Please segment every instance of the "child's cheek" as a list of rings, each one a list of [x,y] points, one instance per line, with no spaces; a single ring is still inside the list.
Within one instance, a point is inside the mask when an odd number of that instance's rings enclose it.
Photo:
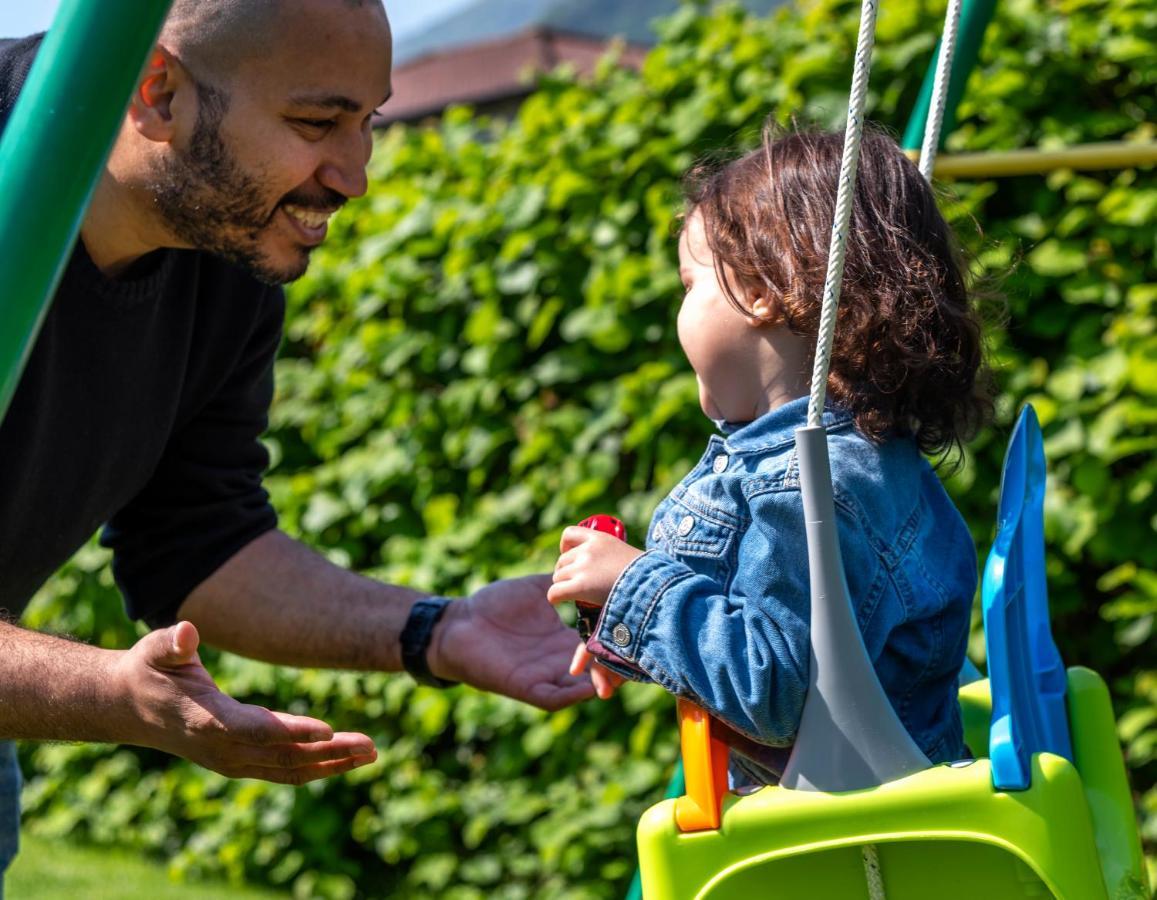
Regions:
[[[701,330],[699,317],[696,313],[696,308],[691,302],[685,302],[680,310],[677,321],[677,332],[681,347],[691,366],[696,373],[701,373],[705,362],[702,358],[701,340],[696,339]]]

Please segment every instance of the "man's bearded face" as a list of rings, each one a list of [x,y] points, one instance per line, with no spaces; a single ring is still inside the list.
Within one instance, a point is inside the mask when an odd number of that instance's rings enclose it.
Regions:
[[[324,223],[318,235],[306,229],[295,239],[285,239],[288,206],[295,224],[318,213],[330,214],[346,202],[346,196],[322,186],[299,187],[279,196],[263,171],[248,171],[231,152],[220,127],[230,102],[225,92],[198,82],[196,87],[199,104],[195,128],[187,150],[176,152],[166,160],[150,187],[158,209],[167,226],[182,243],[223,258],[243,268],[265,284],[282,284],[298,279],[307,269],[311,251],[324,237]]]

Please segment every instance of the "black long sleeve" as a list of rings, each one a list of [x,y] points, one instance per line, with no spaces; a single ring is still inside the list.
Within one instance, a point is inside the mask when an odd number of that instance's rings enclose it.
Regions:
[[[252,539],[277,525],[260,479],[269,460],[260,442],[273,392],[272,369],[285,312],[282,290],[261,284],[236,267],[200,252],[163,250],[148,254],[116,281],[103,277],[78,241],[52,301],[9,410],[0,426],[0,608],[17,617],[40,584],[106,521],[105,543],[114,549],[114,572],[131,614],[157,626],[170,622],[187,593]],[[39,36],[18,41],[0,41],[0,130],[39,47]]]
[[[101,542],[115,551],[113,570],[130,615],[157,627],[170,624],[188,593],[251,540],[278,524],[260,480],[269,458],[259,439],[267,424],[267,412],[273,396],[273,361],[279,343],[284,306],[277,291],[262,299],[261,317],[222,384],[193,416],[174,430],[151,478],[136,496],[110,519]]]
[[[258,438],[266,426],[272,390],[272,367],[285,311],[282,291],[261,285],[228,264],[192,251],[159,251],[142,260],[134,274],[116,281],[104,280],[79,244],[55,296],[0,433],[0,606],[17,615],[39,585],[106,521],[105,543],[115,551],[114,571],[131,614],[158,626],[169,621],[189,591],[253,538],[277,525],[260,479],[269,459]]]

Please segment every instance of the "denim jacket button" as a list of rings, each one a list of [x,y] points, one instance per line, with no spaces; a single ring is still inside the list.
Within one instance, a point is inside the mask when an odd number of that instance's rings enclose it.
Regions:
[[[632,635],[630,630],[623,622],[615,625],[612,631],[612,638],[615,644],[620,647],[625,647],[630,644]]]
[[[695,522],[694,517],[687,515],[681,519],[677,529],[679,535],[684,537],[690,533],[694,526]]]
[[[713,461],[713,470],[716,474],[720,474],[727,470],[729,462],[729,457],[725,454],[718,454]]]

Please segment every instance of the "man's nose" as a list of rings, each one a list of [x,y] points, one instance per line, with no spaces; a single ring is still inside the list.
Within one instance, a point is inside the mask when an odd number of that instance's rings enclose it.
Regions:
[[[368,188],[367,166],[369,158],[369,150],[363,137],[359,133],[358,137],[351,137],[334,146],[333,152],[322,164],[318,172],[318,179],[321,184],[349,198],[364,196]]]

